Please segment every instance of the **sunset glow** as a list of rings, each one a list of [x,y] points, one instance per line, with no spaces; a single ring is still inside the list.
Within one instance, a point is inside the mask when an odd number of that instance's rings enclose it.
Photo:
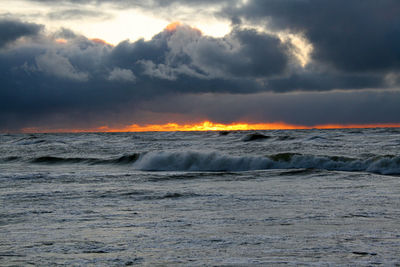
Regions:
[[[113,44],[109,43],[102,39],[97,38],[94,38],[90,39],[92,42],[104,45],[113,46],[114,46]]]
[[[55,42],[59,44],[66,44],[68,41],[67,40],[62,38],[57,38],[59,39],[55,39]]]
[[[108,126],[102,126],[97,128],[87,129],[51,129],[29,128],[24,128],[21,132],[28,133],[54,133],[69,132],[73,133],[84,132],[157,132],[188,131],[235,131],[258,130],[285,130],[308,129],[341,129],[364,128],[400,128],[400,124],[393,123],[383,124],[349,124],[345,125],[335,124],[330,124],[310,126],[295,125],[282,122],[268,123],[237,123],[225,124],[215,123],[208,121],[201,122],[203,123],[187,124],[170,123],[162,124],[156,124],[142,125],[134,124],[119,128],[112,128]]]
[[[0,132],[132,132],[155,131],[206,131],[300,129],[400,127],[400,60],[399,56],[400,39],[395,36],[400,20],[392,11],[400,9],[397,0],[380,5],[367,1],[361,13],[358,1],[328,1],[322,5],[318,0],[296,1],[184,1],[36,0],[0,0]],[[350,12],[342,12],[345,5]]]
[[[177,27],[182,25],[180,22],[176,21],[177,22],[173,22],[169,24],[165,27],[165,30],[169,31],[172,32],[170,31],[175,31]]]
[[[174,32],[176,31],[178,27],[188,26],[191,30],[196,32],[201,35],[202,35],[202,31],[199,29],[195,27],[183,24],[181,22],[177,21],[169,24],[165,27],[165,30],[169,32]]]
[[[2,202],[1,222],[5,235],[0,240],[0,265],[133,265],[234,265],[284,263],[291,265],[391,265],[399,258],[398,211],[400,162],[400,0],[337,1],[333,0],[113,0],[0,0],[0,198]]]

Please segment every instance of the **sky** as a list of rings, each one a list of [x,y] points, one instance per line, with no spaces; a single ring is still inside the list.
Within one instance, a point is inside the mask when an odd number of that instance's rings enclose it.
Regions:
[[[0,132],[52,131],[114,129],[127,129],[133,125],[194,124],[208,121],[218,124],[247,123],[251,124],[272,123],[312,127],[318,125],[400,125],[400,0],[220,0],[150,0],[0,0]]]

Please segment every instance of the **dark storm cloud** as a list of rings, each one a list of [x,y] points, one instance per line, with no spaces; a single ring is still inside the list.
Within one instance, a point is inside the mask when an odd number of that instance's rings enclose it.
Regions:
[[[99,40],[92,40],[64,28],[47,36],[41,30],[41,26],[12,20],[1,20],[7,25],[17,25],[11,35],[8,30],[0,31],[4,44],[0,52],[0,131],[15,130],[30,126],[63,128],[74,127],[88,128],[106,124],[143,123],[179,116],[228,122],[243,119],[258,121],[284,121],[297,124],[400,122],[398,114],[399,93],[341,92],[318,93],[305,91],[328,91],[334,89],[362,90],[366,88],[382,89],[389,86],[398,87],[400,76],[392,64],[387,72],[365,71],[360,68],[356,71],[338,67],[334,69],[320,62],[329,62],[319,54],[314,54],[314,61],[302,67],[294,55],[293,43],[279,39],[276,35],[257,31],[238,26],[222,38],[203,36],[201,32],[186,25],[180,25],[173,31],[164,30],[150,40],[124,41],[114,47]],[[24,36],[34,36],[38,38],[26,38],[12,45],[7,45]],[[290,27],[281,22],[278,26],[282,29]],[[243,19],[248,15],[240,14],[238,18]],[[289,92],[285,94],[275,94],[270,92]],[[290,28],[300,31],[304,28]],[[305,35],[311,42],[310,34]],[[253,2],[249,2],[249,11]]]
[[[65,118],[66,114],[79,114],[81,121],[91,121],[91,117],[97,114],[109,114],[128,107],[132,111],[139,102],[161,95],[214,92],[241,93],[250,93],[264,90],[263,86],[253,78],[264,77],[282,72],[289,59],[284,46],[278,39],[262,35],[251,31],[235,32],[225,39],[219,39],[202,36],[198,30],[183,25],[172,31],[164,31],[148,41],[140,40],[133,42],[124,41],[115,47],[97,41],[93,41],[65,29],[55,33],[53,38],[64,38],[68,43],[57,43],[55,39],[43,35],[35,41],[25,42],[0,52],[0,79],[1,83],[0,98],[0,129],[7,129],[19,128],[32,122],[37,122],[44,118]],[[261,62],[256,54],[258,50],[266,58]],[[207,56],[216,57],[212,60],[205,60]],[[216,68],[220,68],[221,72],[215,73]],[[213,46],[219,49],[213,51]],[[260,49],[265,46],[264,52]]]
[[[243,95],[237,94],[209,94],[197,95],[189,94],[185,95],[159,98],[143,103],[137,108],[143,111],[147,111],[147,117],[142,118],[143,122],[154,119],[164,113],[175,114],[184,114],[189,120],[194,117],[200,121],[206,119],[222,123],[229,123],[241,121],[252,122],[284,122],[294,124],[312,126],[331,123],[352,124],[393,123],[400,123],[400,91],[381,92],[377,91],[331,91],[329,92],[306,92],[299,94],[278,94],[269,92]]]
[[[288,31],[304,35],[313,46],[312,59],[318,63],[333,67],[344,72],[385,72],[393,70],[399,70],[400,64],[400,2],[396,0],[366,0],[362,1],[358,0],[351,1],[341,0],[334,1],[328,0],[250,0],[246,2],[238,1],[185,0],[187,1],[167,0],[139,1],[135,0],[122,1],[100,0],[61,0],[57,1],[41,0],[33,1],[56,5],[63,4],[77,4],[92,5],[111,4],[116,8],[124,8],[129,7],[140,8],[158,15],[170,18],[186,16],[182,13],[189,12],[191,17],[200,14],[207,14],[231,19],[233,24],[240,25],[243,20],[254,25],[263,26],[270,30],[281,31]],[[183,7],[189,8],[187,11]]]
[[[112,50],[109,60],[112,64],[128,68],[141,68],[148,77],[179,82],[179,76],[183,76],[207,80],[211,79],[244,78],[266,77],[283,73],[290,60],[288,45],[283,43],[276,37],[259,33],[252,30],[235,30],[223,38],[215,38],[204,36],[197,30],[185,25],[181,25],[173,32],[165,31],[155,36],[149,41],[139,40],[134,43],[126,41],[121,43]],[[230,90],[230,88],[221,88],[220,90]],[[252,91],[251,87],[245,90]]]
[[[250,22],[264,25],[271,29],[278,30],[287,30],[297,33],[303,33],[315,48],[311,56],[316,60],[333,66],[340,70],[356,72],[365,71],[384,71],[400,68],[400,2],[396,0],[385,0],[379,1],[371,0],[355,1],[337,0],[333,1],[329,0],[284,0],[280,1],[272,0],[251,0],[239,8],[231,7],[225,9],[225,15],[237,20],[241,18]]]
[[[31,23],[25,23],[18,20],[8,19],[0,19],[0,48],[5,46],[13,42],[22,37],[31,36],[37,35],[41,30],[42,26],[37,24]]]
[[[150,1],[126,0],[60,0],[56,1],[44,0],[33,0],[31,1],[55,5],[64,4],[83,4],[100,5],[106,3],[111,4],[116,8],[122,8],[131,7],[144,9],[148,12],[153,12],[159,16],[178,17],[182,13],[189,12],[191,17],[202,13],[231,19],[233,24],[240,25],[243,20],[258,26],[262,25],[269,29],[278,31],[285,30],[303,34],[314,47],[312,55],[313,59],[346,72],[375,71],[386,71],[400,68],[400,6],[400,2],[396,0],[356,0],[352,1],[340,0],[250,0],[245,2],[237,1],[188,0],[184,1],[172,0],[156,0]],[[181,7],[190,7],[190,12]]]
[[[281,77],[268,79],[266,86],[269,90],[277,92],[304,91],[327,91],[333,89],[357,89],[374,88],[385,87],[385,80],[384,76],[377,74],[358,74],[331,72],[298,71],[291,74],[286,77]]]
[[[288,49],[287,44],[283,44],[278,38],[273,36],[259,33],[253,30],[234,30],[230,35],[221,40],[213,38],[207,38],[198,43],[195,56],[196,63],[200,66],[205,66],[205,69],[210,68],[211,72],[223,71],[227,74],[234,76],[265,77],[276,74],[281,74],[284,72],[289,60],[288,55]],[[238,48],[232,47],[235,42],[241,43]]]

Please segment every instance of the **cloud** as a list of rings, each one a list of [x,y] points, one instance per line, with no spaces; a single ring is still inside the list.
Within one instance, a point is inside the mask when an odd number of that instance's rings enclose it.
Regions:
[[[4,47],[22,37],[31,37],[36,35],[42,30],[43,26],[33,23],[26,23],[18,20],[12,19],[0,19],[0,48]]]
[[[53,75],[57,77],[79,81],[88,81],[88,74],[83,72],[77,71],[67,58],[57,54],[53,51],[50,51],[42,55],[36,57],[36,63],[38,71],[41,71],[49,75]]]
[[[349,124],[394,123],[400,123],[400,108],[398,104],[400,100],[400,91],[379,91],[374,90],[370,91],[354,91],[306,92],[294,94],[280,94],[269,92],[265,92],[253,94],[204,94],[200,95],[192,94],[159,97],[142,103],[136,109],[142,114],[141,122],[152,121],[166,113],[171,118],[179,119],[184,122],[189,122],[194,120],[201,121],[207,119],[215,122],[228,123],[243,121],[256,123],[261,122],[277,122],[282,121],[293,124],[312,126],[322,124],[336,123]]]
[[[333,72],[325,71],[299,70],[289,75],[275,78],[267,79],[265,87],[271,91],[280,92],[303,91],[327,91],[335,89],[346,89],[353,90],[357,89],[359,90],[371,88],[384,88],[396,84],[395,80],[389,80],[393,82],[391,84],[383,75],[370,73],[366,74]]]
[[[295,60],[290,56],[289,45],[283,42],[276,37],[250,30],[235,30],[223,38],[215,38],[204,36],[197,30],[186,25],[181,25],[171,31],[165,30],[148,41],[140,40],[132,43],[125,41],[116,46],[109,55],[109,62],[122,68],[130,68],[136,73],[141,72],[145,75],[154,78],[179,81],[180,79],[191,78],[212,80],[213,79],[260,78],[274,76],[284,73],[290,61]]]
[[[64,10],[60,10],[49,12],[46,16],[52,20],[82,20],[90,18],[94,18],[100,20],[105,20],[110,19],[113,17],[112,15],[98,10],[94,11],[95,10],[74,9],[62,9]]]
[[[90,39],[64,28],[56,32],[45,34],[40,25],[18,22],[37,30],[31,33],[38,38],[29,38],[24,42],[13,42],[22,36],[30,36],[31,32],[15,35],[0,52],[0,131],[20,129],[26,127],[84,127],[88,128],[106,124],[115,125],[157,122],[161,119],[172,120],[208,119],[223,122],[246,120],[257,122],[280,121],[299,124],[399,122],[399,92],[382,89],[399,87],[398,71],[388,67],[391,71],[353,70],[331,66],[320,57],[303,67],[293,54],[293,44],[273,33],[237,26],[226,36],[218,38],[203,35],[199,30],[183,24],[169,30],[164,30],[149,40],[124,41],[115,46]]]
[[[373,91],[361,91],[343,92],[332,91],[330,92],[306,92],[299,94],[279,94],[268,92],[249,94],[169,94],[137,102],[132,99],[124,104],[113,108],[101,110],[92,108],[64,111],[56,110],[44,113],[8,113],[0,112],[1,129],[15,130],[28,127],[41,127],[46,129],[69,128],[80,128],[84,129],[95,128],[105,125],[112,127],[120,127],[135,123],[140,124],[175,122],[181,123],[201,122],[205,119],[220,123],[227,123],[244,121],[253,123],[264,122],[278,122],[282,121],[292,124],[311,126],[330,123],[351,124],[400,123],[400,108],[398,104],[400,100],[400,91],[387,91],[383,92]]]
[[[132,82],[136,80],[136,78],[132,71],[128,69],[126,69],[114,68],[110,73],[108,77],[108,80],[113,81],[123,81]]]
[[[166,65],[161,63],[156,65],[155,63],[149,60],[141,60],[143,61],[139,61],[142,65],[144,69],[143,74],[147,75],[151,77],[159,78],[169,80],[175,80],[178,78],[177,77],[174,70]]]
[[[313,49],[310,55],[314,63],[335,69],[337,71],[358,73],[363,72],[392,72],[400,69],[400,15],[400,3],[396,0],[381,0],[378,5],[376,0],[352,1],[339,0],[335,1],[327,0],[284,0],[280,1],[272,0],[250,0],[246,1],[236,0],[227,1],[197,0],[180,1],[176,0],[159,0],[147,1],[131,0],[127,1],[119,0],[115,1],[107,0],[58,0],[54,1],[46,0],[33,0],[30,2],[43,3],[50,5],[64,6],[70,8],[71,4],[79,8],[72,9],[68,13],[73,16],[79,16],[79,10],[84,13],[93,13],[92,9],[106,5],[110,8],[118,9],[135,8],[171,20],[190,18],[200,16],[225,20],[229,18],[236,27],[249,26],[259,28],[278,34],[290,32],[304,37],[312,45]]]
[[[275,36],[264,34],[251,30],[244,29],[242,30],[236,29],[223,39],[211,38],[203,38],[195,44],[192,57],[195,65],[199,68],[210,74],[219,74],[223,76],[240,77],[268,77],[273,75],[282,74],[285,70],[290,60],[288,45],[283,43]],[[189,43],[184,47],[190,47],[191,43]]]
[[[181,25],[171,32],[165,31],[155,37],[148,43],[141,41],[131,44],[124,42],[116,47],[115,54],[124,53],[128,55],[122,60],[137,60],[142,64],[146,75],[171,80],[176,80],[178,75],[183,75],[207,79],[217,78],[250,77],[267,77],[284,73],[290,59],[288,44],[283,43],[276,37],[260,33],[253,30],[235,30],[223,38],[215,38],[204,36],[197,30],[185,25]]]
[[[93,4],[97,5],[104,4],[112,4],[118,7],[145,7],[152,8],[161,7],[163,8],[176,5],[197,7],[201,6],[205,7],[226,5],[229,4],[233,5],[242,1],[238,0],[223,0],[219,1],[209,0],[156,0],[149,1],[133,0],[79,0],[27,0],[33,2],[43,3],[56,5],[65,4],[79,4],[84,5]]]
[[[280,31],[288,31],[304,35],[313,46],[312,59],[347,72],[385,71],[400,68],[400,15],[400,2],[395,0],[383,0],[378,3],[374,0],[357,1],[306,0],[281,1],[269,0],[250,0],[240,7],[230,6],[220,13],[228,17],[243,20],[253,24],[262,25],[269,30]]]
[[[41,4],[46,6],[46,7],[71,9],[83,11],[81,15],[80,12],[66,12],[71,15],[71,19],[78,19],[82,16],[82,18],[97,18],[97,16],[93,16],[89,13],[85,14],[87,10],[89,12],[100,10],[108,10],[103,18],[107,19],[107,14],[115,13],[121,10],[127,10],[129,9],[143,12],[168,21],[174,21],[178,20],[183,21],[192,21],[196,19],[200,19],[208,22],[216,17],[215,12],[222,9],[223,7],[236,4],[241,2],[241,0],[222,0],[218,1],[208,0],[155,0],[148,1],[136,0],[23,0],[29,3],[36,5]],[[51,11],[50,13],[51,17],[57,18],[58,11],[55,11],[54,17]],[[66,19],[68,18],[68,14],[64,15],[61,11],[60,15]],[[102,12],[99,12],[99,16],[101,17]]]

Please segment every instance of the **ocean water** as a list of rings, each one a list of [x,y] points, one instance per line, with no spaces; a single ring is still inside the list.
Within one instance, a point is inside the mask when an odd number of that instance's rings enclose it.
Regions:
[[[174,266],[235,265],[239,266],[266,265],[330,265],[395,266],[400,264],[400,129],[349,129],[345,130],[302,130],[280,131],[111,133],[51,134],[0,134],[0,266],[51,266],[58,265],[91,266],[167,265]]]

